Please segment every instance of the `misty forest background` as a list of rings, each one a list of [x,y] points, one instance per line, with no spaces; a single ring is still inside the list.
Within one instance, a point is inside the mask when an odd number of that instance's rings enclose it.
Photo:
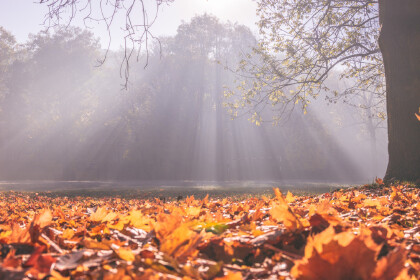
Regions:
[[[175,36],[163,38],[150,49],[148,65],[145,69],[145,56],[140,57],[140,63],[130,63],[130,78],[127,90],[122,90],[120,72],[123,51],[110,51],[104,64],[97,68],[105,52],[91,32],[74,27],[31,35],[25,44],[18,44],[10,32],[0,28],[0,180],[27,180],[31,179],[68,180],[202,180],[220,181],[241,180],[310,180],[348,182],[372,181],[375,176],[384,176],[387,160],[386,122],[380,112],[384,111],[384,100],[373,105],[368,95],[357,95],[336,99],[332,96],[313,99],[305,114],[300,110],[289,111],[278,125],[251,122],[249,114],[230,112],[227,105],[233,97],[226,91],[238,88],[246,77],[237,73],[237,67],[257,45],[257,39],[246,26],[222,22],[210,15],[202,15],[180,25]],[[340,73],[335,71],[328,79],[329,88],[346,88],[346,82],[339,79]]]

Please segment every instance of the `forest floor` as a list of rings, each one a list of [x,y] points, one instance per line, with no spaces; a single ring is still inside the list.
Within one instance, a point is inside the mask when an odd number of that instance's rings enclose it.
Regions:
[[[118,189],[109,189],[102,192],[91,190],[39,191],[0,191],[0,279],[234,279],[420,279],[420,189],[409,185],[385,186],[380,179],[375,184],[358,187],[314,191],[310,194],[304,189],[283,195],[279,189],[261,188],[252,188],[245,194],[243,188],[222,189],[208,187],[147,189],[124,192]]]

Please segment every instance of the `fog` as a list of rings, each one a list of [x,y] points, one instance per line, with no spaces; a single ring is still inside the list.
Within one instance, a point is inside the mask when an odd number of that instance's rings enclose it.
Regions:
[[[212,16],[202,15],[180,25],[175,36],[163,38],[149,50],[148,64],[145,69],[146,54],[141,54],[139,63],[133,55],[130,61],[130,74],[127,90],[121,88],[124,80],[119,77],[123,51],[110,51],[104,64],[98,66],[98,61],[104,57],[104,51],[93,34],[78,28],[71,28],[32,35],[25,44],[16,44],[12,33],[0,29],[0,180],[47,180],[70,181],[82,180],[121,181],[154,180],[183,181],[187,180],[220,182],[233,181],[314,181],[355,183],[371,181],[384,175],[387,161],[387,144],[385,123],[379,119],[372,119],[361,106],[350,106],[341,100],[331,104],[322,97],[312,100],[306,115],[297,107],[286,115],[277,126],[267,121],[257,125],[249,120],[251,116],[243,113],[234,118],[225,105],[225,88],[236,88],[241,78],[232,71],[257,43],[249,28],[237,24],[225,23]],[[345,87],[336,74],[331,76],[328,82],[335,87]]]

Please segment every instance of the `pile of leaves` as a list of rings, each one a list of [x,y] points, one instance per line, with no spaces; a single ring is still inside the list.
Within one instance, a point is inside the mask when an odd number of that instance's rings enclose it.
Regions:
[[[420,189],[405,186],[350,189],[314,196],[295,196],[289,192],[285,197],[277,188],[272,197],[250,198],[241,201],[233,198],[215,199],[204,198],[199,200],[189,197],[181,201],[171,201],[111,198],[51,197],[14,192],[0,193],[0,279],[231,279],[418,279],[420,275]]]

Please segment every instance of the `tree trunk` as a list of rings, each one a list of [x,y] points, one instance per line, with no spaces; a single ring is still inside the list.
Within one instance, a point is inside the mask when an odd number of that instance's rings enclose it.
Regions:
[[[418,181],[420,177],[420,123],[416,118],[415,113],[419,111],[420,103],[420,0],[379,0],[381,29],[379,43],[383,57],[385,69],[387,100],[388,128],[388,139],[389,163],[384,180],[401,180]]]

